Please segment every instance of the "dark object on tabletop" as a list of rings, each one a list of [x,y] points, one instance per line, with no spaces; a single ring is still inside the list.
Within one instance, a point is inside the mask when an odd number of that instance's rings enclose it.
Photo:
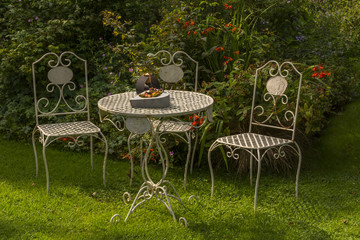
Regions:
[[[150,89],[151,88],[160,89],[160,84],[158,80],[155,76],[151,76],[150,74],[146,74],[141,76],[140,76],[136,83],[136,93],[139,94]]]

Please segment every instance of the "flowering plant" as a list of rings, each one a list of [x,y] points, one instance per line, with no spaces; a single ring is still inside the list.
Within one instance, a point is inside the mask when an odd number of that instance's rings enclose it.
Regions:
[[[188,118],[191,120],[193,119],[194,121],[192,122],[192,126],[189,128],[192,130],[195,128],[193,127],[200,126],[204,123],[204,117],[201,117],[201,118],[197,115],[193,115]]]
[[[318,78],[320,79],[324,77],[330,76],[330,73],[328,71],[322,70],[325,68],[322,65],[318,64],[318,65],[312,68],[312,70],[314,73],[312,74],[312,78]]]

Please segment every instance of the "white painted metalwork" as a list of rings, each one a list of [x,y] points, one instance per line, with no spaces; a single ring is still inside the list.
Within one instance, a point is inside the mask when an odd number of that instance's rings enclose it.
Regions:
[[[168,125],[163,125],[162,122],[172,123],[167,118],[190,115],[199,112],[204,112],[204,116],[212,114],[212,107],[214,100],[209,96],[200,93],[175,90],[170,90],[170,104],[169,108],[155,109],[131,108],[129,100],[136,92],[129,92],[117,94],[105,97],[98,101],[98,106],[100,110],[100,116],[102,121],[110,118],[107,114],[116,115],[121,115],[124,119],[124,126],[131,131],[128,142],[129,143],[131,138],[138,134],[138,132],[142,132],[143,126],[142,126],[145,121],[151,126],[148,132],[140,135],[140,144],[142,144],[144,134],[149,134],[150,141],[144,156],[141,162],[141,171],[144,183],[143,183],[134,199],[129,211],[125,219],[126,222],[128,217],[134,212],[136,208],[154,197],[159,201],[163,203],[170,213],[175,221],[177,221],[169,198],[177,200],[184,205],[174,186],[169,181],[165,180],[168,171],[169,161],[167,150],[163,145],[164,141],[161,137]],[[163,173],[161,179],[157,181],[153,180],[150,175],[148,169],[148,162],[150,153],[150,149],[155,146],[158,150]],[[125,203],[131,202],[131,197],[129,193],[124,193],[123,199]],[[131,180],[133,175],[133,160],[130,153],[131,171]],[[189,197],[189,204],[194,204],[194,200],[198,199],[194,196]],[[184,221],[184,224],[187,225],[186,219],[182,218],[178,220]],[[110,222],[115,218],[121,216],[114,215]],[[129,152],[131,152],[130,143],[129,145]],[[141,121],[135,118],[143,118]],[[124,128],[118,128],[120,131]]]
[[[56,140],[60,137],[66,137],[72,140],[68,144],[70,147],[83,145],[82,137],[89,136],[90,140],[91,167],[93,170],[93,137],[97,138],[104,142],[105,146],[105,150],[103,168],[103,183],[105,186],[105,180],[106,162],[108,150],[107,140],[98,127],[90,121],[88,85],[87,66],[87,61],[81,58],[72,52],[66,51],[59,56],[55,53],[48,53],[43,56],[32,64],[32,70],[35,110],[36,123],[32,135],[32,139],[36,168],[36,176],[38,176],[38,160],[35,141],[35,134],[39,132],[39,140],[43,147],[42,153],[45,167],[47,183],[47,192],[49,192],[49,174],[46,156],[46,147]],[[72,115],[70,114],[85,115],[86,121],[47,123],[39,123],[43,120],[63,115]],[[45,60],[48,60],[46,68],[51,68],[46,74],[50,82],[46,85],[45,90],[38,89],[38,81],[44,81],[40,76]],[[73,82],[74,74],[70,67],[72,67],[72,60],[77,61],[78,65],[82,65],[84,73]],[[86,91],[79,91],[81,86]],[[85,94],[75,95],[80,92],[84,92]],[[68,91],[73,94],[67,94]],[[82,83],[79,82],[81,77]]]
[[[183,69],[185,65],[184,60],[188,60],[194,64],[195,64],[195,75],[193,85],[194,83],[194,91],[197,92],[198,84],[198,62],[191,58],[187,53],[182,51],[178,51],[173,54],[165,50],[162,50],[154,54],[148,54],[148,56],[154,58],[158,56],[164,57],[160,61],[163,67],[160,67],[159,74],[160,79],[165,82],[173,85],[177,83],[184,77],[184,73]],[[161,124],[160,129],[162,129],[162,135],[170,134],[178,136],[186,143],[188,144],[188,153],[185,167],[184,178],[184,187],[186,190],[186,183],[187,173],[190,159],[191,157],[190,172],[192,174],[193,164],[195,156],[196,147],[198,143],[198,129],[206,123],[206,118],[201,126],[193,126],[191,130],[191,122],[186,122],[176,119],[170,122],[164,120]],[[185,135],[185,137],[179,136],[180,132]],[[192,146],[192,139],[195,138],[194,144]],[[201,114],[199,111],[197,115]],[[186,88],[184,84],[184,89]]]
[[[296,176],[295,192],[296,200],[298,197],[298,183],[302,157],[301,150],[295,140],[295,131],[302,79],[302,75],[291,62],[285,62],[280,65],[277,61],[272,60],[256,70],[253,94],[249,132],[228,136],[218,138],[211,146],[208,151],[208,160],[210,171],[212,184],[211,191],[211,197],[214,193],[214,177],[211,160],[211,152],[219,146],[226,146],[228,150],[226,154],[229,158],[239,159],[239,155],[236,151],[242,149],[250,154],[250,185],[252,185],[252,176],[253,158],[257,161],[258,165],[254,201],[254,211],[256,211],[258,190],[261,166],[261,162],[265,155],[271,150],[275,159],[277,159],[285,156],[284,148],[290,148],[298,155],[299,159]],[[293,132],[290,139],[253,133],[253,126],[258,126]],[[259,82],[259,76],[268,70],[266,75],[270,75],[270,79],[266,83],[265,92],[261,99],[257,99],[258,86],[265,82]],[[294,105],[290,104],[289,100],[291,92],[295,101]],[[290,85],[294,91],[287,91]],[[261,102],[265,103],[269,108],[264,107]],[[263,89],[260,89],[261,94]]]

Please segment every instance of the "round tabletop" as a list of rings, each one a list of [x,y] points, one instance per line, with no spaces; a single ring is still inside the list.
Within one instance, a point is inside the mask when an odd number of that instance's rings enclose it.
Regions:
[[[206,110],[211,112],[214,101],[213,98],[207,95],[200,93],[188,91],[168,90],[170,97],[170,106],[165,108],[133,108],[130,103],[130,98],[136,97],[136,92],[127,92],[116,94],[101,98],[98,102],[98,106],[100,110],[113,114],[131,117],[165,117],[185,115],[189,115]]]

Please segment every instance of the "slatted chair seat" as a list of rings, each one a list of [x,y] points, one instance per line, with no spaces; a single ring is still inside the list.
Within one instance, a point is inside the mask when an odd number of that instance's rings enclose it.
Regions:
[[[55,124],[43,124],[38,126],[40,132],[48,136],[59,136],[59,137],[63,136],[76,135],[87,134],[98,133],[102,130],[98,127],[96,125],[89,121],[80,121],[78,122],[54,123]]]
[[[166,132],[181,133],[189,131],[191,127],[191,123],[187,122],[171,121],[164,121],[160,123],[161,122],[158,120],[154,120],[153,123],[154,127],[157,128],[159,124],[160,124],[159,129],[160,132]]]
[[[291,140],[269,136],[253,133],[244,133],[242,134],[232,135],[230,136],[222,137],[216,140],[218,143],[231,146],[249,149],[260,149],[269,148],[289,143],[293,142]]]

